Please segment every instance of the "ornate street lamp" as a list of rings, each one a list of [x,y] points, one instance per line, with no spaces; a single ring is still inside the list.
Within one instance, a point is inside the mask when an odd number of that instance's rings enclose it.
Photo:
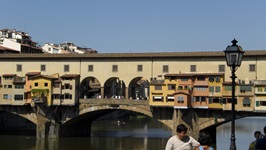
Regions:
[[[232,114],[231,127],[231,137],[230,150],[236,150],[235,135],[235,79],[237,78],[235,74],[237,67],[240,67],[244,53],[244,52],[240,45],[239,47],[237,44],[238,41],[235,38],[232,42],[232,45],[227,46],[226,50],[224,51],[225,53],[226,61],[228,66],[230,67],[232,75],[230,78],[232,79],[232,101],[231,106],[232,104],[232,109],[231,116]]]

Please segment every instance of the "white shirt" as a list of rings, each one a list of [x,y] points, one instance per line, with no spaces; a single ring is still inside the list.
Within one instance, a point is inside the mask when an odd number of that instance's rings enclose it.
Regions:
[[[187,136],[184,140],[180,140],[177,135],[173,136],[168,140],[168,141],[166,145],[165,150],[192,150],[193,147],[195,147],[199,146],[200,143],[193,138],[189,136]]]

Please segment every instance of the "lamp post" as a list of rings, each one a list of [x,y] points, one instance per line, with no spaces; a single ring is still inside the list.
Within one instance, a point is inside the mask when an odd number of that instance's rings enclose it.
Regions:
[[[228,66],[230,67],[232,75],[230,78],[232,79],[232,99],[231,106],[232,104],[231,117],[232,117],[231,122],[231,137],[230,150],[236,150],[235,135],[235,83],[236,85],[235,80],[237,78],[235,74],[235,70],[236,71],[238,67],[240,67],[244,53],[244,52],[240,45],[239,47],[237,44],[238,41],[235,39],[231,41],[232,43],[232,45],[227,46],[226,50],[225,51],[224,50],[225,54],[227,65]]]

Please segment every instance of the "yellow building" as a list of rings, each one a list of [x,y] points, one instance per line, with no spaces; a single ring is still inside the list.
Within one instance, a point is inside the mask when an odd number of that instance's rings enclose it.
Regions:
[[[51,97],[52,95],[52,91],[53,81],[59,78],[59,75],[57,74],[53,74],[55,75],[46,76],[48,75],[38,75],[31,78],[29,79],[32,81],[31,90],[31,95],[34,100],[35,103],[44,103],[48,106],[52,105],[53,102]]]

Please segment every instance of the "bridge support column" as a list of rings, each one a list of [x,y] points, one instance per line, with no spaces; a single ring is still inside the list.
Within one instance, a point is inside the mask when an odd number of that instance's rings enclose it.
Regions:
[[[101,87],[101,98],[105,98],[104,95],[104,87]]]
[[[129,98],[128,95],[128,87],[125,87],[125,98]]]
[[[199,130],[200,130],[198,125],[197,124],[198,117],[196,111],[192,109],[178,109],[174,111],[177,111],[177,115],[176,119],[177,118],[174,122],[175,127],[172,129],[175,130],[177,125],[182,123],[183,124],[187,126],[188,128],[188,135],[192,136],[193,138],[198,139],[199,134]]]
[[[50,138],[58,138],[59,136],[60,126],[59,122],[58,124],[55,120],[50,120],[47,118],[39,114],[37,114],[37,118],[36,133],[36,137],[37,139]]]

